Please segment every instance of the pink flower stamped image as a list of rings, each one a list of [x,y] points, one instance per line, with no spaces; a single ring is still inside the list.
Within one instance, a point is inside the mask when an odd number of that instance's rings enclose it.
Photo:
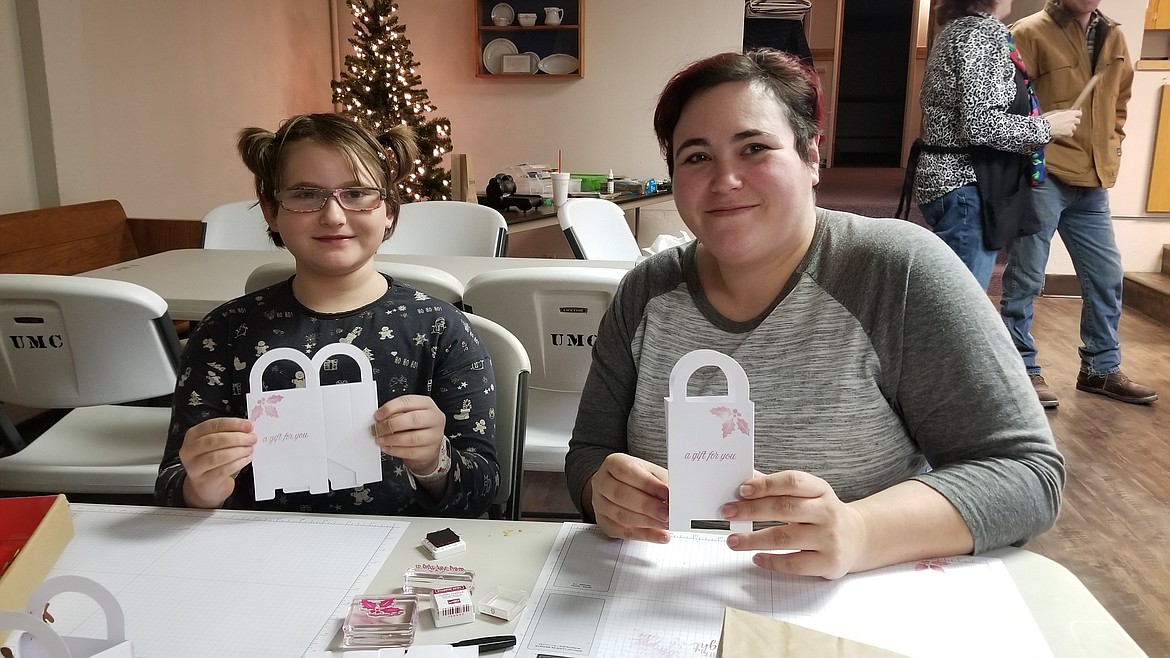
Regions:
[[[283,400],[283,396],[279,395],[273,395],[268,397],[258,399],[255,405],[251,410],[249,414],[249,420],[254,421],[264,415],[275,418],[279,418],[275,404]]]
[[[370,616],[395,615],[402,614],[404,610],[394,605],[396,599],[390,598],[383,599],[361,599],[360,603],[363,610]]]
[[[929,570],[933,570],[941,572],[945,572],[949,561],[942,559],[927,559],[918,562],[915,567],[915,571]]]
[[[738,409],[731,409],[721,406],[710,409],[710,413],[719,417],[722,422],[722,432],[723,438],[727,438],[733,432],[737,430],[750,437],[750,429],[745,419]]]

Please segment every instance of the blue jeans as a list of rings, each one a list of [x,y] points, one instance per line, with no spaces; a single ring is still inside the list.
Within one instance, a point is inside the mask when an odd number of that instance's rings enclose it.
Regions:
[[[1066,185],[1051,177],[1034,191],[1044,228],[1040,233],[1016,239],[1009,248],[1009,255],[1003,278],[1003,291],[1000,307],[1001,316],[1022,358],[1029,374],[1039,374],[1041,369],[1036,360],[1037,351],[1030,330],[1033,320],[1033,300],[1040,294],[1053,233],[1058,231],[1070,255],[1082,292],[1079,353],[1082,371],[1091,374],[1112,374],[1120,369],[1120,350],[1118,328],[1122,306],[1122,268],[1113,230],[1107,190]]]
[[[984,245],[980,195],[975,184],[967,184],[925,204],[919,206],[925,220],[932,229],[958,256],[971,272],[984,290],[988,289],[997,256],[996,250],[987,250]]]

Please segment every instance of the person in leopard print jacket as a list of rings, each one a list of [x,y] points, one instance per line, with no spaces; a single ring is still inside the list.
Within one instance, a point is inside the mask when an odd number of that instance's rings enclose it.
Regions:
[[[982,146],[1022,154],[1034,153],[1033,161],[1043,162],[1040,149],[1054,138],[1072,136],[1080,119],[1080,110],[1067,109],[1041,115],[1036,110],[1022,114],[1009,111],[1013,105],[1036,108],[1028,99],[1016,97],[1030,85],[1017,84],[1017,74],[1026,77],[1026,69],[1014,50],[1009,31],[1002,21],[1011,11],[1012,0],[936,0],[935,10],[942,27],[937,35],[927,61],[920,97],[923,114],[923,150],[914,176],[913,199],[936,234],[952,248],[985,289],[989,286],[998,250],[988,247],[982,222],[984,196],[979,191],[969,149]]]

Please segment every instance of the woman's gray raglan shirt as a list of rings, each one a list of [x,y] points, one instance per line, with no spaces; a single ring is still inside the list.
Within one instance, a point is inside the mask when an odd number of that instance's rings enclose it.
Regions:
[[[917,479],[941,493],[958,509],[974,536],[975,553],[1024,542],[1054,525],[1066,472],[1043,411],[1007,333],[990,300],[951,250],[937,237],[913,224],[818,209],[815,233],[810,249],[772,307],[751,322],[730,322],[709,305],[699,286],[694,264],[694,243],[663,252],[641,263],[623,280],[613,304],[602,320],[566,463],[570,492],[579,506],[583,487],[608,454],[622,451],[667,467],[664,401],[671,369],[680,357],[695,349],[715,349],[733,357],[746,371],[755,408],[755,468],[766,473],[796,469],[824,478],[844,502],[860,499],[908,479]],[[690,396],[726,394],[723,373],[708,367],[695,373],[688,388]]]

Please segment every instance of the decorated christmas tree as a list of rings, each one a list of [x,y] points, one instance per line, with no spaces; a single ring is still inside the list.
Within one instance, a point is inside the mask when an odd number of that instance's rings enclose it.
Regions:
[[[451,149],[450,122],[444,117],[426,118],[435,110],[416,70],[419,65],[409,48],[410,42],[405,36],[406,27],[398,22],[397,3],[390,0],[346,0],[354,19],[355,36],[348,40],[355,52],[345,58],[346,71],[341,72],[341,80],[332,82],[333,101],[342,105],[345,113],[377,135],[395,125],[404,124],[414,129],[419,145],[420,155],[410,176],[399,188],[404,201],[445,200],[451,197],[450,174],[441,167],[442,156]]]

